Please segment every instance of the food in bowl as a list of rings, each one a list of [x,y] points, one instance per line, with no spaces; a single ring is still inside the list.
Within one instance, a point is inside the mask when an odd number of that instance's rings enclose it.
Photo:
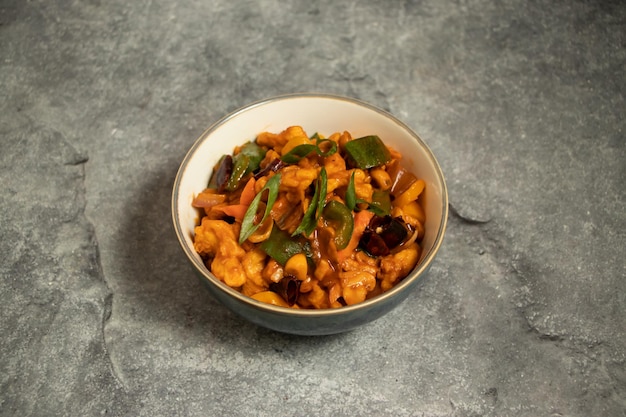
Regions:
[[[357,99],[317,93],[299,93],[275,97],[248,104],[226,115],[207,128],[192,145],[181,162],[172,189],[172,217],[175,234],[183,253],[202,284],[214,298],[230,311],[259,326],[281,332],[300,335],[326,335],[350,331],[379,319],[401,305],[426,280],[444,241],[448,212],[448,198],[445,178],[435,156],[427,144],[407,125],[389,113]],[[418,201],[425,212],[424,235],[420,243],[420,259],[412,271],[389,290],[359,303],[338,308],[287,308],[256,300],[229,286],[212,273],[194,247],[194,231],[199,223],[199,209],[192,207],[192,200],[206,188],[212,174],[212,168],[223,154],[232,154],[235,146],[242,146],[262,132],[279,132],[293,124],[301,126],[307,132],[335,132],[347,130],[356,138],[374,134],[383,139],[384,143],[402,155],[402,166],[426,183]]]
[[[425,233],[425,213],[419,198],[426,186],[425,182],[402,167],[402,155],[374,134],[353,138],[349,131],[331,133],[328,137],[316,132],[311,135],[300,126],[291,126],[278,133],[260,132],[255,139],[235,148],[231,154],[223,155],[213,169],[207,188],[194,197],[192,205],[202,212],[200,224],[194,228],[193,245],[207,267],[222,282],[249,297],[272,305],[302,309],[328,309],[357,304],[390,290],[414,269],[421,256],[421,241]]]

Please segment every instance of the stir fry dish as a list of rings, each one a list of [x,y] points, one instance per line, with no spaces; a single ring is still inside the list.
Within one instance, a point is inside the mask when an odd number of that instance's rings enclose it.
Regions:
[[[208,186],[193,199],[192,205],[200,210],[202,217],[194,232],[194,247],[212,273],[227,285],[256,300],[284,307],[312,309],[337,308],[358,303],[387,291],[408,275],[418,262],[421,250],[420,243],[424,235],[425,214],[419,199],[426,183],[403,168],[400,155],[375,135],[353,138],[349,132],[337,132],[325,137],[317,133],[310,136],[299,126],[292,126],[279,133],[262,132],[256,139],[234,149],[233,155],[223,155],[214,168]]]

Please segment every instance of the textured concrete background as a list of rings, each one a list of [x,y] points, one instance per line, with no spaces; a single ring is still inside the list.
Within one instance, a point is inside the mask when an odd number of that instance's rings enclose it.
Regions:
[[[0,13],[0,416],[15,416],[626,416],[626,142],[625,133],[626,3],[619,1],[364,0],[360,1],[121,1],[1,0]],[[187,150],[204,129],[230,111],[260,98],[300,91],[334,93],[363,99],[388,110],[415,129],[431,146],[447,175],[452,209],[446,241],[427,281],[400,308],[370,325],[345,335],[311,338],[278,334],[250,325],[224,309],[200,285],[178,246],[170,223],[169,201],[176,169]]]

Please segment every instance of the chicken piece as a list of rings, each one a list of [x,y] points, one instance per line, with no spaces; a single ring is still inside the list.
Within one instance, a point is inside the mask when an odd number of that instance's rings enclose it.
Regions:
[[[259,134],[256,139],[257,144],[261,146],[266,146],[269,148],[273,148],[275,151],[280,153],[282,149],[291,139],[299,137],[307,137],[305,131],[299,126],[291,126],[286,129],[279,134],[276,134],[268,132],[264,132]]]
[[[278,283],[284,276],[284,270],[282,266],[277,262],[273,259],[270,259],[267,264],[264,268],[262,272],[262,276],[264,280],[268,283]]]
[[[261,169],[265,168],[276,159],[280,159],[280,154],[274,150],[273,149],[269,149],[266,153],[263,159],[260,163],[259,165]]]
[[[205,257],[213,258],[210,264],[211,272],[218,278],[233,288],[241,287],[247,279],[246,271],[242,262],[247,252],[238,244],[237,239],[240,227],[236,224],[230,224],[222,220],[213,220],[205,217],[202,221],[201,225],[195,228],[194,247],[198,253]]]
[[[292,165],[284,168],[281,172],[280,191],[291,192],[304,195],[304,191],[317,179],[318,175],[317,169],[313,168],[302,168],[296,165]]]
[[[368,292],[373,290],[376,286],[376,276],[366,271],[348,271],[346,272],[341,272],[340,274],[342,289],[342,296],[347,305],[351,305],[359,303],[365,300]]]
[[[307,190],[313,183],[317,179],[318,173],[317,169],[313,168],[302,168],[296,165],[285,167],[281,172],[281,178],[280,187],[281,195],[287,200],[290,207],[297,206],[303,207],[308,206],[309,202],[306,196]]]
[[[354,169],[354,181],[355,187],[356,197],[365,201],[370,202],[372,201],[373,189],[371,182],[371,178],[364,170],[358,169]]]
[[[339,308],[343,306],[343,305],[340,300],[342,296],[342,291],[341,284],[337,283],[336,282],[329,290],[329,300],[331,308]]]
[[[320,287],[318,283],[314,281],[311,291],[304,294],[300,294],[299,302],[298,303],[302,306],[306,308],[316,308],[318,309],[329,308],[330,306],[328,295],[326,291]]]
[[[263,146],[274,149],[276,152],[280,152],[283,146],[287,143],[288,139],[284,135],[280,134],[276,134],[268,132],[262,132],[256,137],[256,142],[259,146]]]
[[[271,215],[276,224],[281,230],[285,230],[292,234],[294,232],[301,221],[304,213],[303,205],[300,203],[295,203],[289,200],[286,193],[280,193],[275,202],[271,210]]]
[[[415,267],[419,258],[420,248],[418,244],[414,243],[398,252],[383,257],[380,262],[380,270],[377,277],[381,280],[381,287],[383,291],[386,291],[393,287],[397,281],[408,275],[411,270]]]
[[[335,172],[329,175],[327,181],[327,194],[334,193],[338,189],[342,187],[347,187],[349,183],[351,174],[350,171],[338,171],[340,172]]]
[[[240,260],[236,257],[226,257],[217,255],[211,263],[211,272],[217,277],[229,286],[233,288],[238,288],[244,285],[247,279],[245,272]]]
[[[379,270],[378,267],[378,262],[377,258],[369,257],[365,252],[361,251],[355,251],[351,256],[342,262],[341,267],[344,272],[355,271],[363,271],[375,276],[376,276]]]
[[[363,252],[359,251],[354,253],[341,264],[342,270],[339,275],[341,281],[342,297],[346,304],[350,305],[362,302],[368,297],[368,293],[375,289],[377,283],[376,276],[379,271],[377,259],[369,256]]]
[[[245,295],[251,297],[255,295],[256,294],[264,292],[268,290],[268,286],[260,286],[258,285],[254,282],[250,280],[246,280],[241,288],[241,292]]]
[[[304,138],[308,139],[307,133],[304,130],[301,126],[291,126],[287,128],[280,134],[280,135],[286,139],[286,141],[293,140],[291,139],[298,138]]]
[[[194,248],[202,257],[212,257],[216,256],[222,242],[222,237],[225,237],[227,241],[230,238],[236,242],[236,234],[232,225],[222,220],[212,219],[203,216],[200,226],[195,227],[194,232]]]
[[[332,155],[325,158],[324,163],[327,173],[329,177],[336,173],[342,173],[346,172],[346,163],[343,157],[337,152]]]
[[[242,260],[242,264],[247,278],[261,288],[267,289],[268,284],[263,277],[263,271],[265,264],[266,254],[259,248],[246,252]]]

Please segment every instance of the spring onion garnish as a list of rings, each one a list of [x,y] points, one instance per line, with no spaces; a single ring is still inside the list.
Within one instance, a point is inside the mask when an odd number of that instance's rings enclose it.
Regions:
[[[265,185],[255,197],[246,211],[242,222],[239,239],[239,244],[241,244],[247,240],[259,227],[265,220],[270,213],[278,194],[280,182],[280,174],[276,174],[269,179]],[[268,193],[266,206],[264,214],[261,220],[256,223],[254,222],[260,201],[266,189]]]
[[[317,226],[317,222],[321,214],[326,196],[327,184],[327,174],[325,168],[322,167],[319,178],[317,179],[314,194],[301,222],[291,236],[295,236],[302,233],[306,236],[309,236]]]
[[[387,191],[375,190],[372,197],[372,202],[370,203],[362,199],[356,198],[355,173],[353,170],[345,195],[345,205],[351,210],[358,210],[357,204],[366,204],[368,210],[379,216],[384,216],[389,214],[391,210],[391,205],[390,196]]]
[[[355,172],[353,171],[348,185],[345,197],[346,206],[351,210],[354,210],[356,206],[357,201],[356,197],[355,182],[354,177],[355,179]]]
[[[323,139],[318,137],[315,144],[302,144],[295,147],[281,157],[282,161],[290,164],[297,163],[303,158],[307,156],[312,152],[316,152],[319,156],[326,157],[330,156],[337,152],[337,144],[329,139]],[[325,148],[327,144],[331,144],[325,151],[322,146],[323,144]]]
[[[336,232],[334,239],[337,249],[340,250],[347,246],[351,238],[354,227],[354,221],[352,211],[344,204],[336,200],[330,200],[323,209],[323,216],[325,220],[333,225]]]
[[[300,237],[293,238],[286,232],[274,226],[268,239],[260,243],[259,247],[269,256],[284,267],[289,259],[296,254],[300,253],[304,253],[308,260],[313,256],[309,242],[305,239]]]

